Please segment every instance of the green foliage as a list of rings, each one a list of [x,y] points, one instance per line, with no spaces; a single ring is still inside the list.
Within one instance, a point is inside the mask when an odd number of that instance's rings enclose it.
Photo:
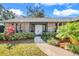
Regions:
[[[62,40],[66,38],[76,38],[74,39],[79,40],[79,22],[74,22],[76,23],[68,23],[65,25],[58,28],[56,37],[62,39]]]
[[[51,37],[55,37],[55,33],[51,32],[46,32],[42,34],[42,38],[45,42],[46,41],[49,39],[51,39]]]
[[[45,17],[44,10],[43,11],[42,7],[38,6],[40,7],[36,6],[29,6],[25,7],[27,8],[27,17]]]
[[[15,18],[14,13],[12,11],[6,10],[2,4],[0,4],[0,20],[6,20]]]
[[[43,56],[47,54],[44,54],[38,47],[37,48],[35,44],[18,44],[14,45],[10,44],[6,45],[8,44],[0,44],[0,56]]]
[[[75,53],[79,54],[79,45],[75,45],[71,44],[69,46],[69,50]]]
[[[12,11],[6,10],[4,11],[3,12],[3,19],[5,19],[6,20],[15,18],[15,17]]]
[[[25,33],[17,33],[13,36],[18,40],[25,39],[34,39],[35,36],[33,32],[29,32]]]
[[[50,32],[46,32],[42,34],[42,39],[48,43],[52,45],[58,45],[59,43],[60,42],[56,39],[55,38],[56,33]]]
[[[2,34],[0,34],[0,40],[4,40],[4,35]]]
[[[35,33],[29,32],[25,33],[15,33],[14,36],[9,36],[11,37],[7,36],[4,36],[4,34],[0,34],[0,40],[16,40],[29,39],[34,39],[35,35],[33,34]]]
[[[56,39],[53,38],[49,39],[48,38],[47,42],[52,45],[58,45],[59,43],[60,42]]]

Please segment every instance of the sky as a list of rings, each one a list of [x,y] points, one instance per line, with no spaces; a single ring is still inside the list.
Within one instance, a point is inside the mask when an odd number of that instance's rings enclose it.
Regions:
[[[5,4],[1,4],[6,8],[4,9],[7,9],[11,11],[17,15],[24,15],[25,17],[26,14],[26,10],[27,12],[26,6],[31,6],[29,5],[36,6],[40,6],[44,9],[45,13],[46,16],[49,17],[75,17],[79,16],[79,3],[3,3]]]

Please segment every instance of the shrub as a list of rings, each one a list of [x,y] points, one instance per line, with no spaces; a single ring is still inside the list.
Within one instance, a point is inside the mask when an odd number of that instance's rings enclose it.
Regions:
[[[16,39],[17,40],[28,39],[34,39],[34,35],[35,36],[33,32],[29,32],[25,33],[17,33],[12,37],[10,38],[14,40]]]
[[[61,39],[62,40],[66,39],[64,38],[69,38],[74,40],[79,41],[79,22],[75,22],[77,23],[67,23],[66,25],[62,26],[59,27],[57,33],[56,37]]]
[[[0,40],[4,40],[5,39],[4,35],[0,33]]]
[[[5,36],[4,34],[0,34],[0,40],[16,40],[29,39],[34,39],[34,35],[35,37],[34,33],[30,32],[25,32],[27,33],[16,33],[12,36]]]
[[[69,46],[69,50],[75,53],[79,54],[79,45],[70,44]]]
[[[55,33],[51,32],[46,32],[42,34],[42,38],[45,42],[46,41],[52,37],[55,37]]]
[[[50,39],[48,39],[47,42],[52,45],[56,45],[56,47],[59,43],[60,42],[56,39],[52,38]]]
[[[30,39],[34,39],[34,35],[35,37],[34,33],[30,32],[29,32],[27,33],[26,34],[27,38]]]

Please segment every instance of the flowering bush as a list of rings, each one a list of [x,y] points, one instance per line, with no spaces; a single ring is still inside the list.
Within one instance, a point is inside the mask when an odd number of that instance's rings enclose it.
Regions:
[[[8,24],[8,25],[5,30],[5,34],[4,32],[5,37],[9,37],[13,36],[15,32],[15,28],[13,24]]]

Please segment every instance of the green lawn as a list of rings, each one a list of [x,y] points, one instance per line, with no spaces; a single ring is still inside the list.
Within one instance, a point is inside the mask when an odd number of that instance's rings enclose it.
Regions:
[[[0,56],[46,56],[46,54],[41,51],[35,44],[33,39],[28,39],[26,40],[18,40],[7,43],[5,42],[0,43]]]
[[[0,56],[46,56],[46,54],[41,51],[34,43],[29,43],[31,44],[18,44],[12,45],[14,44],[10,45],[12,44],[0,44]]]

